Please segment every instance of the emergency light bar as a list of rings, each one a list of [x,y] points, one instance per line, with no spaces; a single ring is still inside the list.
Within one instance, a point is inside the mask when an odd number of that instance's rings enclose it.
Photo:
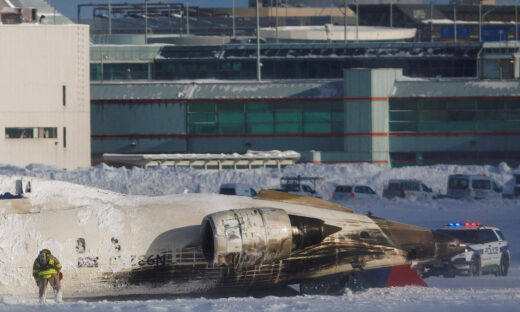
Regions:
[[[460,223],[456,222],[458,223],[449,223],[448,226],[451,227],[478,227],[482,226],[481,223],[474,223],[476,222],[469,223],[471,222]]]

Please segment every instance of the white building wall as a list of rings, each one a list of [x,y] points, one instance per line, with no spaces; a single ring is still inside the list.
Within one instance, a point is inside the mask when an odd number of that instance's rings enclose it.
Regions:
[[[89,30],[87,25],[56,25],[21,24],[17,25],[0,25],[0,163],[19,166],[25,166],[32,163],[52,165],[67,169],[90,165],[90,106],[89,73]],[[16,127],[57,127],[57,138],[6,138],[6,129]],[[63,85],[66,90],[65,106],[63,99]],[[64,128],[66,128],[66,147],[64,143]]]

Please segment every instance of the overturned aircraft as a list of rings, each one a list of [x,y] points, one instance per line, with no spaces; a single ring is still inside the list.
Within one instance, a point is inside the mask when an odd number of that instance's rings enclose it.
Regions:
[[[333,294],[347,287],[356,288],[413,285],[425,285],[409,268],[412,263],[446,259],[461,252],[463,248],[455,238],[427,229],[371,216],[358,214],[342,206],[318,199],[271,191],[263,191],[255,198],[206,194],[188,194],[142,199],[129,199],[121,194],[122,200],[108,203],[100,200],[96,205],[65,201],[63,198],[35,204],[26,198],[5,200],[0,203],[3,212],[0,224],[10,236],[2,239],[0,268],[3,273],[0,294],[9,295],[35,294],[36,290],[31,275],[32,263],[41,248],[49,248],[63,263],[63,292],[65,297],[109,296],[140,294],[231,294],[257,289],[273,289],[292,284],[300,284],[300,292],[311,294]]]

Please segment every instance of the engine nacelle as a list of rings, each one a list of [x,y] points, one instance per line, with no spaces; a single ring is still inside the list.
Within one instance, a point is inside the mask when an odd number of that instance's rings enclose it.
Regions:
[[[285,210],[271,208],[249,208],[224,211],[208,215],[203,220],[201,226],[201,245],[204,256],[211,264],[232,266],[251,266],[263,263],[268,263],[289,257],[293,246],[291,221]]]

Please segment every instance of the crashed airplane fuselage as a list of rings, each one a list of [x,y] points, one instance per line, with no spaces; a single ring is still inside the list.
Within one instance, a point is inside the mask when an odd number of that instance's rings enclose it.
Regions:
[[[5,209],[0,226],[8,226],[11,238],[4,237],[2,261],[0,267],[4,273],[16,268],[15,274],[4,274],[0,294],[35,294],[31,272],[33,260],[40,248],[49,248],[63,263],[63,293],[67,297],[106,296],[132,294],[174,294],[205,293],[219,290],[228,291],[302,283],[373,269],[408,265],[413,261],[428,261],[448,258],[461,251],[458,240],[424,228],[354,213],[346,208],[322,200],[263,190],[257,198],[203,194],[191,194],[162,197],[152,204],[148,200],[143,204],[109,204],[101,202],[96,208],[68,204],[58,209],[40,209],[20,200],[12,200],[9,209]]]

